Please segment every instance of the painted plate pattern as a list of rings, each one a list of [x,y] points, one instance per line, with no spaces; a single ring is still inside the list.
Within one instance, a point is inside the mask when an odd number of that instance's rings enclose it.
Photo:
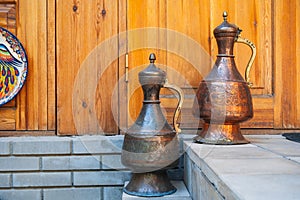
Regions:
[[[23,86],[27,76],[27,72],[28,62],[27,58],[26,53],[22,45],[16,37],[10,32],[4,28],[0,27],[0,106],[10,101],[16,96]]]

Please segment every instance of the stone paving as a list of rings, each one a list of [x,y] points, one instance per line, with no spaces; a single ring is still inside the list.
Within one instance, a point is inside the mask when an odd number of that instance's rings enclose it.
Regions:
[[[266,200],[270,199],[274,200],[285,199],[285,200],[300,199],[300,143],[293,142],[280,135],[250,135],[246,138],[251,141],[252,144],[227,146],[222,146],[199,144],[192,143],[191,141],[185,141],[186,157],[185,181],[189,190],[194,198],[192,199],[204,199],[201,193],[200,182],[191,178],[197,170],[207,179],[207,183],[212,185],[215,191],[212,195],[218,194],[218,199],[245,199]],[[190,171],[188,166],[186,165],[190,165]],[[205,199],[209,198],[207,195]]]
[[[0,199],[29,200],[69,200],[79,200],[83,199],[94,200],[115,200],[122,199],[122,189],[125,181],[130,180],[130,172],[121,163],[120,156],[123,136],[106,137],[102,136],[80,136],[76,137],[9,137],[0,139]],[[184,142],[184,179],[186,187],[192,199],[196,200],[209,199],[217,200],[232,199],[266,200],[271,199],[283,199],[287,200],[300,199],[300,143],[292,142],[279,135],[250,135],[246,136],[252,143],[244,145],[221,146],[198,144],[192,143],[192,135],[181,135]],[[184,198],[190,198],[186,192]],[[178,198],[173,195],[173,199]],[[166,196],[165,199],[171,198]]]

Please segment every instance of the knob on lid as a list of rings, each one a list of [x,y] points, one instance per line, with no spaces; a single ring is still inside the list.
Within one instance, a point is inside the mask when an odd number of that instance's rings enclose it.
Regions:
[[[148,67],[139,73],[139,80],[142,85],[147,84],[159,84],[163,85],[165,83],[166,79],[166,72],[157,67],[156,66],[154,63],[156,59],[156,57],[154,53],[151,53],[149,57],[150,63]]]
[[[237,34],[239,30],[237,26],[235,24],[231,24],[227,22],[228,13],[226,11],[223,13],[223,17],[224,21],[218,26],[214,29],[214,33],[215,37],[223,37],[230,36],[235,37]]]

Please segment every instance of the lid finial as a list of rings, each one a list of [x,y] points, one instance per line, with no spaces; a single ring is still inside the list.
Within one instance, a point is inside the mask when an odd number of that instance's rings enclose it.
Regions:
[[[223,13],[224,22],[225,21],[227,21],[228,14],[225,10]]]
[[[156,57],[154,53],[151,53],[149,57],[150,63],[154,63],[156,59]]]

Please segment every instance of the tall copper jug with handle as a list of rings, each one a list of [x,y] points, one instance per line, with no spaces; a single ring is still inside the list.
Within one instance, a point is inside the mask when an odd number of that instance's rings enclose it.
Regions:
[[[177,134],[180,132],[177,121],[183,101],[183,92],[179,87],[168,84],[166,77],[166,73],[155,65],[155,54],[150,54],[150,65],[144,70],[139,73],[139,80],[142,86],[144,95],[143,106],[137,119],[133,125],[126,131],[122,149],[122,163],[133,172],[131,179],[123,191],[131,195],[146,197],[153,197],[162,196],[174,193],[176,189],[171,183],[167,176],[166,169],[176,166],[177,161],[180,156],[179,153],[179,143]],[[163,113],[160,106],[159,92],[162,87],[174,90],[179,95],[179,101],[173,117],[173,124],[174,128],[170,126]]]
[[[256,46],[250,41],[241,37],[240,34],[241,30],[235,25],[227,22],[227,14],[225,11],[223,14],[224,22],[214,29],[214,35],[216,39],[218,47],[218,54],[214,66],[210,72],[199,85],[194,103],[193,110],[194,116],[199,117],[204,120],[204,124],[202,130],[193,140],[198,143],[215,144],[243,144],[248,142],[241,133],[240,127],[240,123],[252,118],[253,116],[253,109],[251,93],[249,89],[252,85],[249,80],[249,73],[255,57],[256,55]],[[234,44],[237,42],[246,44],[253,50],[245,72],[245,80],[238,70],[235,63],[233,52]]]

